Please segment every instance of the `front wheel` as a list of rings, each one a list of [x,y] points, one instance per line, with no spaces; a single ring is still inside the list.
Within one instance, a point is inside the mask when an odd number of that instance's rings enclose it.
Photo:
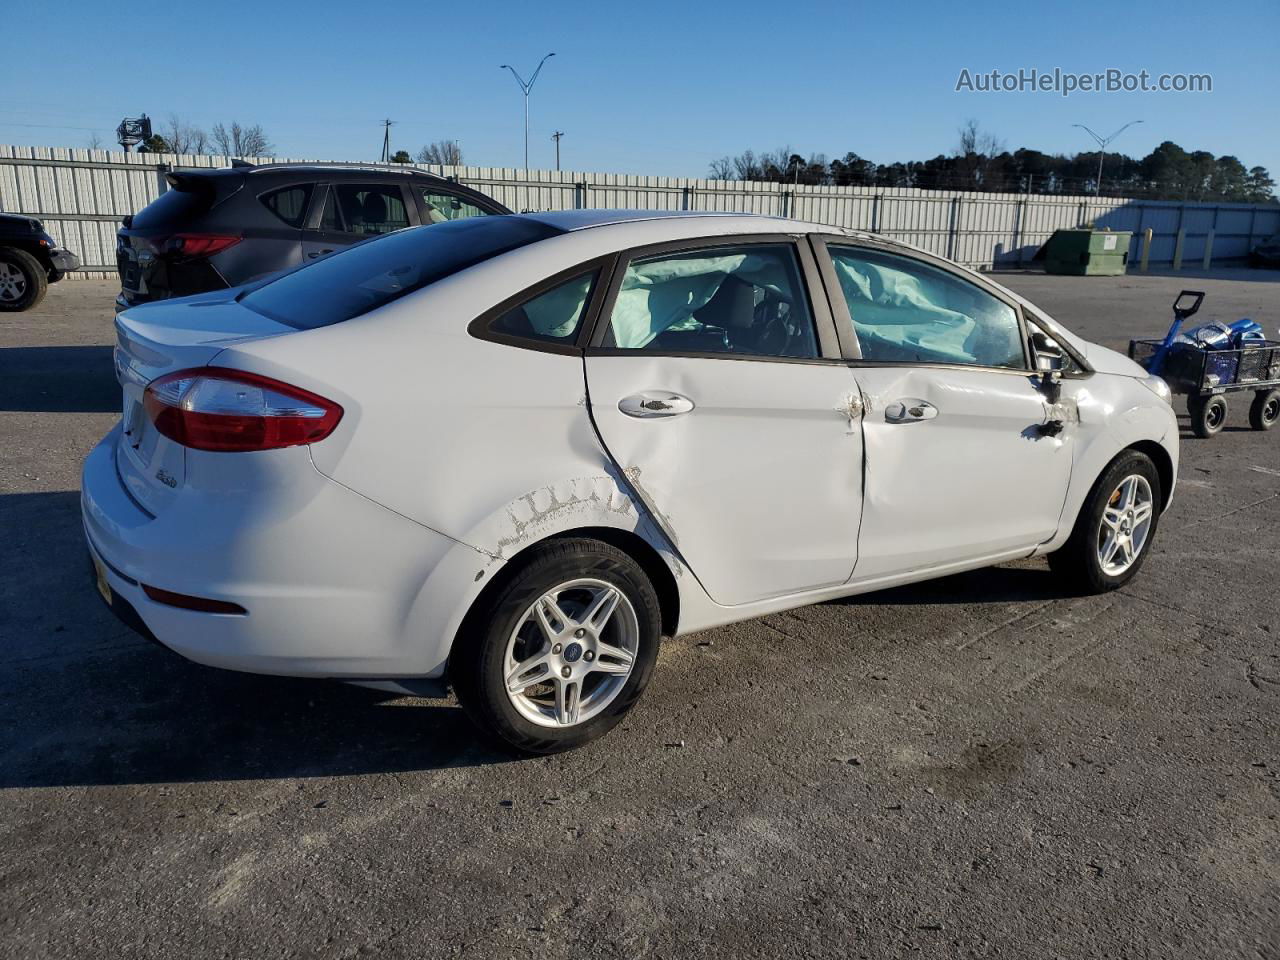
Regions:
[[[34,257],[25,251],[14,248],[0,247],[0,311],[19,312],[32,308],[42,300],[47,290],[47,271]]]
[[[1209,439],[1221,432],[1227,420],[1228,406],[1225,396],[1213,395],[1206,397],[1193,394],[1188,397],[1188,410],[1193,431],[1198,438]]]
[[[1153,462],[1147,455],[1137,451],[1127,451],[1113,461],[1095,484],[1082,508],[1070,538],[1064,546],[1048,556],[1051,569],[1078,587],[1094,594],[1117,589],[1135,576],[1148,554],[1158,526],[1161,489],[1159,474]]]
[[[484,604],[463,628],[450,661],[450,674],[457,697],[469,717],[484,731],[520,753],[545,754],[571,749],[603,736],[626,715],[647,684],[657,658],[662,622],[657,595],[643,569],[626,553],[604,542],[586,539],[565,539],[534,547],[511,578],[479,601]]]

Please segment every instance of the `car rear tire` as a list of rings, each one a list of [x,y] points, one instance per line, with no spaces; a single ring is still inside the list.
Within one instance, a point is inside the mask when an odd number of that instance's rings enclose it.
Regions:
[[[1070,538],[1064,546],[1048,556],[1050,568],[1074,587],[1090,593],[1103,593],[1120,587],[1136,575],[1150,551],[1158,526],[1162,494],[1159,473],[1150,456],[1130,449],[1117,457],[1102,473],[1083,505]]]
[[[1263,431],[1271,429],[1280,418],[1280,390],[1258,390],[1251,405],[1249,416],[1250,425],[1255,430]]]
[[[0,248],[0,312],[18,312],[30,309],[39,303],[46,295],[48,282],[46,269],[30,254],[14,248]]]
[[[1203,439],[1208,439],[1217,435],[1225,427],[1228,411],[1228,405],[1225,397],[1218,395],[1203,397],[1194,394],[1189,396],[1187,405],[1193,431],[1196,436]]]
[[[478,600],[476,609],[460,632],[450,662],[450,679],[465,713],[487,734],[506,747],[525,754],[549,754],[577,747],[603,736],[621,721],[642,693],[652,674],[661,639],[661,615],[657,594],[641,566],[625,552],[597,540],[575,538],[551,541],[531,549],[514,572]]]

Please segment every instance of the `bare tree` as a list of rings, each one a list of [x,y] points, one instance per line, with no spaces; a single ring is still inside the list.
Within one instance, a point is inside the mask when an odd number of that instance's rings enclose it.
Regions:
[[[727,156],[711,161],[709,169],[709,175],[710,179],[719,180],[730,180],[734,179],[734,164],[732,158]]]
[[[1005,145],[997,136],[990,132],[982,130],[976,119],[969,119],[959,130],[959,140],[955,154],[962,157],[975,155],[989,158],[997,155],[1005,150]]]
[[[184,154],[199,154],[207,152],[209,145],[209,135],[202,129],[186,122],[172,113],[161,133],[173,153]]]
[[[258,157],[269,156],[275,148],[259,124],[245,127],[233,121],[229,129],[222,123],[215,124],[212,131],[212,143],[218,153],[227,157]]]
[[[91,131],[86,139],[86,146],[90,149],[100,149],[103,142],[101,136],[97,130]]]
[[[745,181],[762,179],[763,169],[761,162],[757,159],[753,151],[749,149],[733,158],[732,162],[737,179]]]
[[[443,139],[422,147],[417,156],[417,162],[425,164],[433,164],[453,166],[462,165],[463,159],[461,150],[457,142],[453,140]]]

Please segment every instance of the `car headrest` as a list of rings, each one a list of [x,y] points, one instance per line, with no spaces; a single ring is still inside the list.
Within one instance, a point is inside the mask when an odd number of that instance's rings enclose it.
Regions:
[[[744,329],[752,326],[755,316],[755,293],[752,285],[734,277],[728,275],[708,302],[696,312],[697,319],[702,323],[728,329]]]
[[[368,192],[365,197],[362,204],[362,218],[367,223],[384,223],[387,219],[387,205],[382,194],[375,192]]]

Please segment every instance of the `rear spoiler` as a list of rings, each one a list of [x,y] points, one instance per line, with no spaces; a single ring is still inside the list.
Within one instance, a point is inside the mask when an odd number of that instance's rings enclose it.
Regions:
[[[242,171],[236,171],[237,175],[228,175],[227,168],[173,170],[165,174],[165,179],[170,189],[191,193],[201,194],[213,207],[235,193],[244,185],[245,179]]]

